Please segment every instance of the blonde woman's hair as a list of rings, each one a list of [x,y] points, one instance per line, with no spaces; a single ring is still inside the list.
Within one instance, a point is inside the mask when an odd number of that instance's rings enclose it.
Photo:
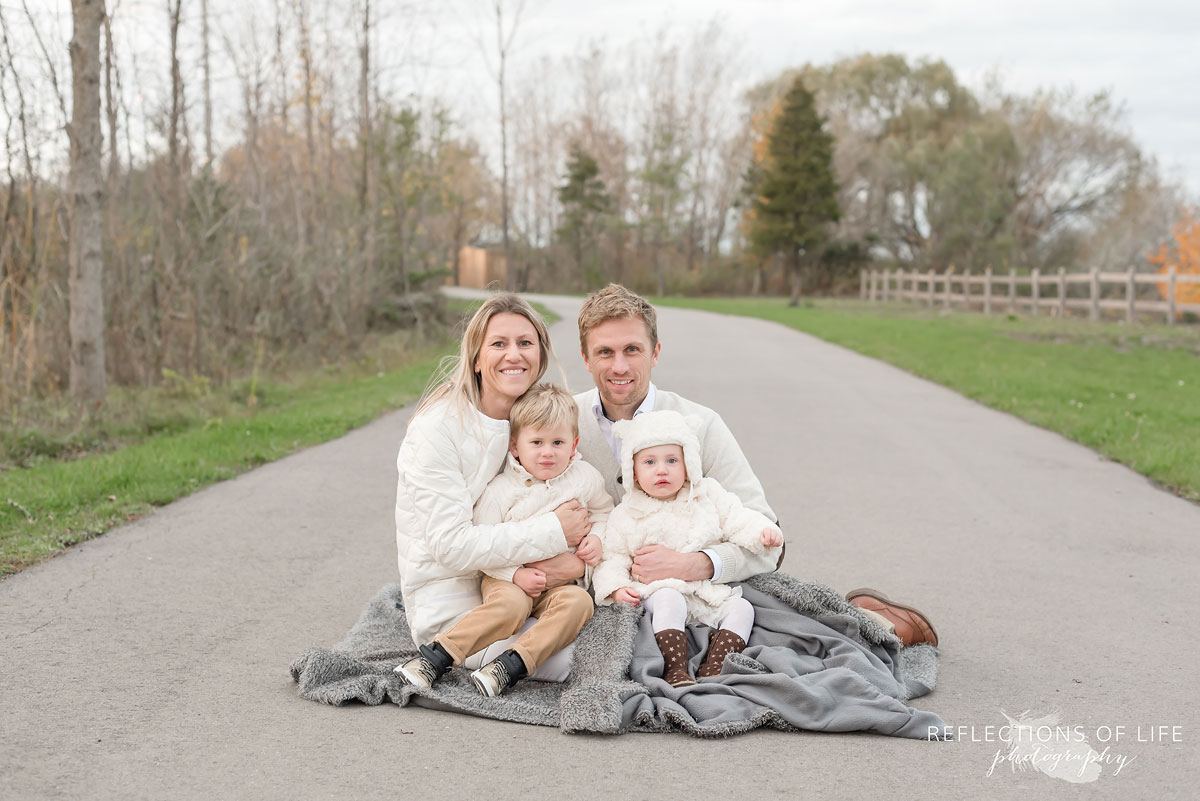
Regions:
[[[565,426],[570,428],[573,437],[579,437],[578,416],[578,407],[573,397],[563,388],[548,384],[540,384],[532,387],[514,403],[510,413],[511,436],[516,437],[524,428],[547,429]]]
[[[547,327],[541,316],[524,299],[513,293],[498,293],[488,298],[475,312],[467,323],[457,356],[445,357],[435,372],[414,414],[419,415],[437,401],[447,399],[459,406],[461,412],[468,408],[481,409],[481,377],[473,368],[481,350],[488,325],[495,315],[508,313],[521,315],[530,321],[537,334],[539,349],[539,364],[533,383],[539,381],[545,373],[553,354]]]
[[[587,298],[581,309],[578,320],[580,346],[585,352],[587,348],[587,335],[595,327],[609,320],[634,318],[642,320],[646,327],[652,350],[658,344],[656,313],[652,305],[643,298],[622,285],[611,283],[606,287],[594,293]]]

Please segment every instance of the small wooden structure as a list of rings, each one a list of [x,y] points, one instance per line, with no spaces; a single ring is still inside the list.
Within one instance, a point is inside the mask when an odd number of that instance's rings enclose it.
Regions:
[[[461,248],[458,253],[457,286],[476,288],[502,287],[507,285],[507,268],[505,255],[502,248],[472,243]],[[447,285],[455,285],[455,275],[447,277]]]

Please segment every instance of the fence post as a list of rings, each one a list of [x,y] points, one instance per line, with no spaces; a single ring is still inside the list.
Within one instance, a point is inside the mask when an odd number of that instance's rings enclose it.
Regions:
[[[950,294],[951,296],[951,279],[952,273],[948,270],[944,273],[945,285],[945,291],[942,299],[944,308],[949,308],[951,304]]]
[[[1036,316],[1039,312],[1040,288],[1040,270],[1037,268],[1033,268],[1031,278],[1032,282],[1031,287],[1031,313]]]
[[[984,280],[984,314],[991,314],[992,280],[992,269],[990,265],[985,268]]]
[[[1062,320],[1067,317],[1065,269],[1061,267],[1058,270],[1058,299],[1059,316]]]
[[[860,300],[866,300],[867,296],[867,274],[866,270],[860,270]]]
[[[1090,272],[1090,301],[1089,319],[1096,322],[1100,318],[1099,295],[1099,272],[1098,268],[1092,268]]]
[[[890,268],[883,271],[883,282],[882,299],[884,303],[888,303],[890,299],[890,292],[891,272]]]
[[[964,270],[963,279],[964,308],[967,312],[971,310],[971,280],[972,276],[969,268]]]
[[[1176,270],[1175,266],[1170,266],[1168,276],[1168,293],[1167,300],[1168,312],[1167,321],[1168,325],[1174,325],[1176,314]]]
[[[1009,302],[1009,313],[1014,313],[1016,309],[1016,290],[1015,269],[1010,268],[1009,273],[1009,292],[1008,296]]]
[[[1127,282],[1127,299],[1126,322],[1131,324],[1135,321],[1136,289],[1135,270],[1131,267],[1128,271]]]
[[[928,288],[927,286],[929,305],[931,309],[935,304],[935,291],[934,272],[931,268],[928,273]]]

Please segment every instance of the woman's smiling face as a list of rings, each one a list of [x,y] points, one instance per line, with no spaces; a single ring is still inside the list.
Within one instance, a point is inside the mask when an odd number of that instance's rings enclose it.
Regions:
[[[512,313],[501,313],[492,317],[487,326],[480,351],[475,360],[474,369],[481,377],[481,396],[486,400],[503,401],[510,405],[532,385],[540,365],[540,353],[537,333],[532,323],[523,315]]]

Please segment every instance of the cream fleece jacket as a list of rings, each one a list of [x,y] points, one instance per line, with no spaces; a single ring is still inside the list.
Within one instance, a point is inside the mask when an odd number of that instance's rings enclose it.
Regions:
[[[744,505],[761,513],[773,522],[779,520],[766,500],[762,486],[730,430],[714,410],[657,387],[655,397],[655,411],[670,410],[689,416],[699,417],[702,423],[697,435],[700,445],[700,461],[704,475],[716,479],[724,489],[734,494]],[[621,474],[619,465],[601,431],[592,410],[596,389],[575,395],[579,411],[580,444],[578,448],[584,459],[597,468],[605,478],[607,491],[616,503],[620,501],[625,492],[618,480]],[[721,558],[723,569],[718,581],[722,583],[742,581],[758,574],[774,572],[782,552],[782,548],[772,548],[761,554],[745,550],[732,543],[719,543],[712,548]]]
[[[516,522],[535,518],[553,510],[566,501],[577,499],[589,510],[592,526],[591,533],[603,538],[606,523],[613,506],[612,500],[605,489],[603,476],[577,453],[561,475],[545,481],[534,478],[510,452],[504,470],[491,481],[475,505],[474,520],[476,525]],[[520,563],[484,570],[487,575],[510,583]]]

